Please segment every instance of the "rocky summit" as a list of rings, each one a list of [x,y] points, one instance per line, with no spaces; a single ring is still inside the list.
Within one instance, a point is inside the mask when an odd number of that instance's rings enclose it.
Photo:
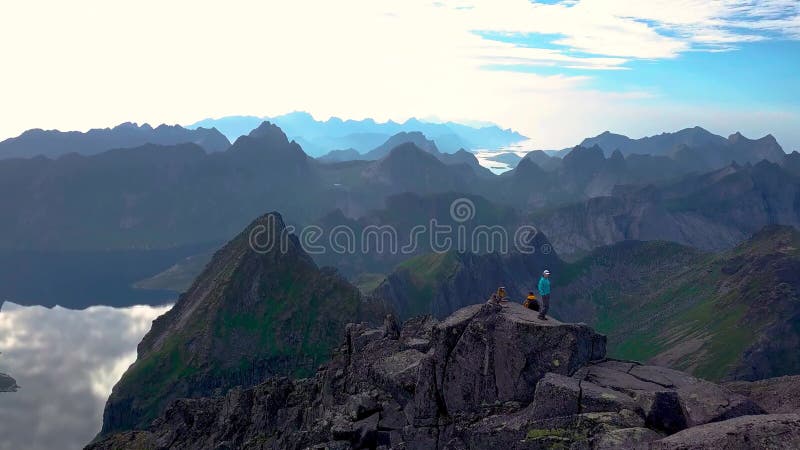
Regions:
[[[738,386],[739,393],[675,370],[605,358],[606,338],[585,325],[539,320],[534,312],[512,303],[467,306],[440,322],[429,316],[414,317],[401,325],[390,315],[381,327],[372,328],[363,323],[347,325],[343,343],[313,377],[302,379],[275,377],[249,389],[233,388],[223,396],[176,400],[147,429],[116,433],[90,445],[87,449],[344,449],[357,448],[411,449],[571,449],[794,448],[800,438],[800,417],[796,414],[770,414],[748,395],[747,386]]]

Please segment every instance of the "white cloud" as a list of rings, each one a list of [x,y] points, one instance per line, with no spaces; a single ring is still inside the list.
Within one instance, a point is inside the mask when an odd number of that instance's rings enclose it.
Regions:
[[[586,81],[591,76],[545,75],[485,69],[490,65],[594,69],[624,69],[629,60],[670,58],[694,48],[726,49],[738,42],[762,38],[768,33],[792,34],[798,31],[796,4],[784,1],[761,2],[680,0],[586,0],[545,6],[524,0],[481,0],[450,2],[353,0],[336,2],[239,0],[225,3],[187,0],[130,2],[35,0],[2,4],[0,15],[7,19],[0,29],[1,50],[5,73],[0,88],[0,136],[10,136],[32,127],[76,129],[113,125],[123,121],[186,123],[206,117],[236,114],[270,115],[305,109],[320,118],[331,116],[401,120],[411,116],[433,116],[455,120],[490,121],[515,128],[551,147],[574,144],[592,124],[576,122],[577,110],[603,111],[602,120],[633,108],[646,92],[607,93],[588,91]],[[570,49],[526,47],[484,39],[474,32],[479,31],[557,34],[553,43]]]
[[[5,372],[14,377],[21,388],[18,392],[0,394],[0,422],[4,427],[0,439],[0,450],[28,449],[33,450],[61,448],[67,449],[80,448],[88,443],[100,429],[104,405],[114,385],[136,357],[136,346],[151,326],[153,320],[168,310],[170,306],[117,308],[95,306],[79,311],[57,307],[50,309],[39,306],[21,306],[5,301],[0,312],[0,372]]]

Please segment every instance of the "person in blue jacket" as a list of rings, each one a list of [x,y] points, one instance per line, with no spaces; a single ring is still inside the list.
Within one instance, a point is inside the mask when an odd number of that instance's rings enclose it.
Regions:
[[[546,316],[549,309],[550,296],[551,292],[551,286],[549,278],[550,274],[549,270],[544,270],[541,278],[538,283],[538,290],[540,294],[542,302],[542,306],[538,318],[544,320],[548,320]]]

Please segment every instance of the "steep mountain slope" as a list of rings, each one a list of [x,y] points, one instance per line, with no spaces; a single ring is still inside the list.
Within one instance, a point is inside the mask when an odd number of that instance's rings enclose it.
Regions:
[[[319,363],[327,359],[347,322],[381,318],[385,312],[380,304],[364,300],[358,290],[329,269],[319,269],[302,249],[294,236],[286,234],[282,218],[275,212],[259,218],[218,252],[200,276],[169,312],[155,321],[152,328],[139,345],[137,359],[114,388],[104,413],[103,433],[145,426],[175,398],[205,396],[223,392],[236,385],[251,386],[273,374],[309,376]]]
[[[124,123],[112,128],[92,129],[87,132],[48,130],[35,129],[29,130],[14,138],[10,138],[0,142],[0,158],[26,158],[40,155],[54,157],[71,153],[86,155],[93,155],[110,149],[139,147],[146,144],[172,145],[188,143],[194,143],[209,152],[225,151],[230,145],[229,140],[215,128],[186,129],[178,125],[170,126],[162,124],[154,128],[147,124]]]
[[[562,276],[554,275],[555,292],[554,309],[557,316],[567,320],[586,321],[609,335],[609,352],[616,357],[644,360],[688,371],[708,379],[739,379],[752,380],[800,372],[800,360],[796,351],[800,338],[800,232],[793,228],[772,226],[766,228],[732,250],[718,254],[703,254],[689,248],[665,242],[625,242],[599,249],[568,267]]]

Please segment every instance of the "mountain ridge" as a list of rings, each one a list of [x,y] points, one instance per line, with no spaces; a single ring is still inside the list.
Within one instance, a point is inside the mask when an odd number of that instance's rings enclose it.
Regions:
[[[188,143],[197,144],[208,152],[224,151],[232,144],[215,128],[199,128],[190,130],[177,125],[170,126],[163,123],[155,128],[146,123],[141,125],[130,122],[125,122],[112,128],[92,129],[86,132],[33,129],[28,130],[16,137],[9,138],[0,142],[0,158],[26,158],[40,155],[53,158],[72,153],[91,155],[113,149],[138,147],[148,144],[173,145]]]

